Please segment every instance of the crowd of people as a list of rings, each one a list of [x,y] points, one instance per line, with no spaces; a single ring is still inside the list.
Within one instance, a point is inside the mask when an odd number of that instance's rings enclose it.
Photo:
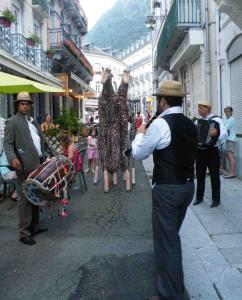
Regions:
[[[182,91],[180,82],[170,80],[162,83],[159,91],[155,95],[157,99],[157,114],[146,125],[139,111],[134,119],[135,137],[132,143],[132,154],[135,160],[142,160],[153,154],[154,161],[152,201],[153,205],[152,214],[154,249],[157,260],[158,271],[157,280],[157,291],[158,295],[149,299],[162,299],[168,295],[173,299],[181,299],[184,292],[184,286],[181,249],[179,231],[186,214],[186,211],[192,200],[196,188],[196,196],[193,206],[201,203],[204,197],[206,172],[209,171],[212,186],[211,207],[217,207],[220,203],[220,175],[225,167],[224,163],[226,158],[228,163],[228,173],[223,175],[225,179],[235,178],[236,174],[235,152],[236,148],[236,130],[232,107],[225,107],[224,111],[226,118],[224,123],[221,117],[213,114],[211,103],[207,101],[198,101],[198,109],[199,119],[195,122],[183,115],[182,110],[183,99],[185,95]],[[16,187],[18,195],[19,229],[19,241],[30,246],[37,243],[32,237],[49,229],[40,226],[39,217],[39,207],[28,201],[22,187],[28,175],[47,159],[46,150],[47,146],[43,133],[58,126],[54,125],[49,114],[45,114],[45,121],[39,126],[30,115],[31,108],[33,101],[28,92],[22,92],[17,95],[16,102],[17,113],[6,122],[4,137],[4,152],[1,156],[1,173],[3,178],[10,178],[16,181]],[[87,166],[86,173],[94,173],[98,163],[98,132],[95,127],[89,133],[87,140]],[[69,158],[75,166],[77,173],[83,168],[83,162],[77,148],[68,135],[64,134],[60,138],[59,142],[63,149],[63,155]],[[197,182],[195,187],[195,173]],[[16,199],[16,194],[11,196]]]

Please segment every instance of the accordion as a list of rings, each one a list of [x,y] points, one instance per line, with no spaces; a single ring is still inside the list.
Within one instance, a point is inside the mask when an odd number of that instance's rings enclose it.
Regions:
[[[220,126],[218,122],[212,119],[215,117],[215,116],[207,120],[201,119],[200,118],[197,122],[198,138],[198,148],[202,149],[206,149],[215,147],[220,134]],[[210,136],[209,133],[212,128],[213,130],[213,128],[217,130],[218,133],[217,136]]]

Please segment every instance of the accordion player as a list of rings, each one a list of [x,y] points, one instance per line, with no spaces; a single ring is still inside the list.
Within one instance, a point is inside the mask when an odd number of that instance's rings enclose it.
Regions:
[[[213,119],[214,118],[218,116],[213,116],[213,117],[207,120],[205,119],[200,119],[197,121],[198,139],[198,148],[201,149],[207,149],[215,147],[218,139],[220,135],[220,126],[218,122]],[[215,136],[210,136],[209,133],[211,129],[216,129],[218,134]]]

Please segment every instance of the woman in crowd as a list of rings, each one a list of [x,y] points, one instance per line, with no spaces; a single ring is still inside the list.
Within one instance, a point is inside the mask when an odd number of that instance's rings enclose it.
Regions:
[[[94,174],[96,166],[98,157],[98,141],[97,137],[98,133],[96,128],[90,130],[89,135],[87,138],[88,150],[87,148],[88,158],[88,165],[86,170],[85,171],[87,174],[91,169]]]
[[[45,114],[45,120],[41,125],[41,130],[42,132],[46,132],[50,129],[53,129],[57,127],[58,126],[56,126],[52,123],[52,119],[50,114]]]
[[[232,116],[233,112],[233,108],[229,106],[228,106],[224,108],[224,112],[226,116],[225,125],[226,128],[228,132],[228,137],[225,146],[226,158],[228,159],[229,163],[229,170],[228,175],[224,175],[224,178],[228,179],[233,178],[236,176],[236,163],[235,159],[236,145],[236,129],[235,118]]]

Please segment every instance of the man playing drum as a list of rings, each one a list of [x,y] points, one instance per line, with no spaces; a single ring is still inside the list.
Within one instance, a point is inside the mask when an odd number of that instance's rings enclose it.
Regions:
[[[37,234],[49,230],[46,228],[40,227],[39,222],[39,207],[34,205],[28,201],[23,192],[22,185],[29,173],[35,170],[44,160],[44,140],[38,125],[29,114],[33,101],[28,92],[20,92],[17,96],[16,102],[17,112],[14,116],[7,120],[5,128],[4,144],[4,148],[7,158],[11,165],[16,171],[18,176],[17,183],[19,185],[20,199],[18,203],[19,219],[19,241],[28,245],[33,245],[37,242],[31,237]]]

